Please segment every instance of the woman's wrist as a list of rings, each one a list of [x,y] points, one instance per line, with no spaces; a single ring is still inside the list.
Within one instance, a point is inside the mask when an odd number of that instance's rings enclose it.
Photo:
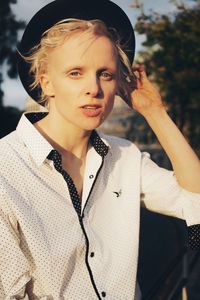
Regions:
[[[167,112],[166,107],[163,103],[162,103],[158,105],[143,111],[141,113],[148,123],[155,122],[163,121],[163,118],[167,117],[165,116],[169,117]]]

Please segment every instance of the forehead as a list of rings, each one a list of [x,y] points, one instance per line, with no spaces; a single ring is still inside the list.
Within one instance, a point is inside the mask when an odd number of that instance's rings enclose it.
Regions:
[[[80,32],[71,35],[63,40],[63,43],[55,48],[49,52],[49,58],[50,62],[55,62],[55,58],[58,64],[59,61],[61,64],[63,59],[67,63],[86,63],[84,62],[97,63],[111,65],[115,67],[118,62],[118,56],[117,51],[113,43],[107,36],[101,35],[97,35],[93,33],[87,32]]]

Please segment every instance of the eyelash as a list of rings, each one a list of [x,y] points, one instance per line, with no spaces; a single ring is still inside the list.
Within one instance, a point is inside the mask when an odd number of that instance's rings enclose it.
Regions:
[[[102,79],[108,81],[109,81],[113,79],[114,78],[114,74],[104,71],[100,71],[102,72],[99,72],[98,77],[104,78]],[[76,70],[78,71],[75,70],[73,71],[72,71],[69,73],[69,77],[74,78],[78,78],[82,76],[80,75],[82,75],[80,71]]]
[[[75,70],[71,72],[70,71],[69,76],[70,76],[74,78],[75,77],[77,77],[81,76],[81,73],[79,71],[75,71]],[[78,75],[79,76],[77,76],[77,75]]]
[[[109,81],[113,79],[114,78],[114,74],[112,74],[104,71],[100,73],[100,76],[104,77],[102,78]],[[106,77],[102,76],[105,75],[106,75]]]

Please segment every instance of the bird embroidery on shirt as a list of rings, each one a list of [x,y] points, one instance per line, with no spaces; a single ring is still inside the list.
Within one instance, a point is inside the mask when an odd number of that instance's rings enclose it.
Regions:
[[[122,192],[121,188],[119,191],[120,192],[113,191],[114,194],[116,194],[116,197],[120,197]]]

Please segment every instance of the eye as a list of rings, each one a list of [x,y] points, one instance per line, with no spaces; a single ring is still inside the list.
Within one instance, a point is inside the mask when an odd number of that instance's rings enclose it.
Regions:
[[[111,80],[114,78],[114,74],[111,73],[107,71],[103,71],[100,73],[100,77],[104,80],[110,81]]]
[[[69,77],[74,78],[78,78],[82,75],[81,74],[79,70],[74,70],[69,73]]]

